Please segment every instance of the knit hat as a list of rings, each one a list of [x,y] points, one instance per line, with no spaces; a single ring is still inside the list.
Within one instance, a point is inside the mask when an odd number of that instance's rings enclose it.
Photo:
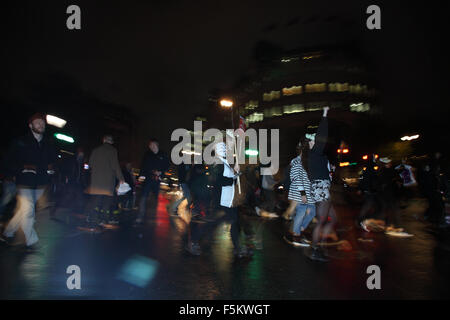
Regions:
[[[46,116],[44,114],[40,113],[36,113],[34,114],[29,118],[28,123],[29,124],[31,124],[34,120],[38,119],[42,119],[45,123],[46,121]]]

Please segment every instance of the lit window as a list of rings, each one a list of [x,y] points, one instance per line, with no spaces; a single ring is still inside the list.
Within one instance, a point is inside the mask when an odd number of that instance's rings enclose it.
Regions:
[[[293,86],[289,88],[284,88],[283,87],[282,92],[284,96],[288,96],[297,94],[301,94],[303,93],[303,89],[302,86]]]
[[[283,107],[283,110],[284,114],[290,114],[295,113],[304,112],[305,110],[304,106],[301,104],[293,104],[291,105],[287,105]]]
[[[263,101],[270,101],[281,98],[280,97],[280,91],[272,91],[269,93],[264,93],[263,96]]]
[[[245,104],[245,108],[244,109],[248,110],[252,110],[257,108],[258,106],[258,101],[256,100],[251,100]]]
[[[349,91],[349,84],[347,83],[337,83],[337,90],[338,92],[342,92]]]
[[[326,91],[326,84],[324,83],[317,83],[313,84],[306,84],[305,88],[305,92],[322,92]]]
[[[353,112],[366,112],[370,110],[370,105],[369,103],[365,103],[362,102],[358,103],[354,103],[350,105],[350,110]]]
[[[256,112],[252,114],[246,119],[248,123],[253,123],[261,121],[264,119],[264,114],[262,113],[258,113]]]

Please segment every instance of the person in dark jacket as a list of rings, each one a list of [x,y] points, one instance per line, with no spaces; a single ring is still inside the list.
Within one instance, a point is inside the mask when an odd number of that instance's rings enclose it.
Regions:
[[[14,142],[8,154],[6,164],[7,162],[6,176],[11,177],[15,180],[17,187],[17,206],[13,217],[9,222],[3,234],[8,242],[11,239],[20,227],[25,235],[27,249],[33,249],[39,239],[34,228],[36,203],[42,196],[46,187],[50,181],[50,175],[54,173],[53,167],[57,159],[56,150],[49,140],[44,137],[46,126],[46,119],[43,114],[37,113],[30,118],[28,124],[30,130],[28,134]]]
[[[139,212],[135,223],[139,224],[144,222],[146,211],[146,205],[148,196],[153,192],[155,199],[153,205],[156,209],[160,187],[161,178],[164,173],[169,167],[170,163],[168,158],[159,148],[159,143],[156,139],[151,139],[148,144],[149,149],[144,156],[140,171],[140,178],[144,177],[145,180],[142,191],[139,206]]]
[[[55,206],[51,209],[50,214],[51,218],[55,218],[57,209],[61,207],[69,207],[76,212],[83,212],[85,203],[84,191],[88,185],[88,171],[85,167],[85,163],[86,161],[83,149],[79,146],[75,155],[65,160],[60,168],[60,179],[61,191],[59,196],[57,197]]]
[[[235,183],[239,175],[240,169],[237,162],[233,168],[227,161],[227,147],[224,142],[218,142],[215,147],[215,152],[219,162],[213,166],[211,172],[214,178],[214,188],[218,195],[219,204],[215,218],[201,226],[191,222],[191,237],[186,247],[187,251],[194,255],[200,255],[201,253],[199,242],[202,236],[207,230],[209,231],[224,221],[227,221],[231,223],[230,233],[234,249],[233,253],[238,257],[250,256],[247,246],[241,248],[239,238],[240,232],[238,208],[234,204],[235,194]]]
[[[328,261],[318,246],[319,241],[326,238],[332,234],[336,220],[336,215],[330,199],[330,190],[331,184],[328,158],[324,152],[328,137],[328,123],[327,116],[329,107],[323,108],[323,115],[316,134],[311,135],[307,133],[306,137],[309,141],[310,150],[308,156],[308,172],[311,183],[311,192],[313,200],[316,204],[316,216],[318,221],[313,233],[313,238],[310,259],[323,262]]]

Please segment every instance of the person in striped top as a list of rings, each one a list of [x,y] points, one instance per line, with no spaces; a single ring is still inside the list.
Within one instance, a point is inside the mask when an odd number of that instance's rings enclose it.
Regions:
[[[295,246],[301,246],[305,247],[309,245],[308,241],[304,238],[301,237],[301,232],[305,230],[315,215],[315,202],[311,194],[311,184],[304,163],[307,161],[302,161],[302,158],[306,160],[308,159],[306,154],[308,149],[302,146],[307,146],[306,141],[300,141],[297,147],[298,156],[291,161],[290,178],[291,182],[288,195],[288,199],[297,203],[295,210],[296,211],[292,227],[292,234],[285,236],[285,240]]]

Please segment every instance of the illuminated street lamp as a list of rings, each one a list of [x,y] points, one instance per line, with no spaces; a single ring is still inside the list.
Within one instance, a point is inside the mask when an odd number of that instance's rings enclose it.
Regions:
[[[233,101],[229,99],[221,99],[220,101],[220,105],[225,108],[230,108],[231,114],[231,119],[233,131],[234,129],[233,112]]]
[[[46,122],[50,125],[60,128],[62,128],[66,125],[67,121],[65,120],[52,115],[48,115],[50,114],[46,115]]]
[[[228,99],[222,99],[221,101],[220,99],[220,104],[222,107],[231,108],[232,108],[233,104],[233,101],[232,101]]]
[[[403,141],[409,141],[414,140],[419,138],[420,137],[417,133],[417,135],[409,136],[405,136],[400,139]]]

